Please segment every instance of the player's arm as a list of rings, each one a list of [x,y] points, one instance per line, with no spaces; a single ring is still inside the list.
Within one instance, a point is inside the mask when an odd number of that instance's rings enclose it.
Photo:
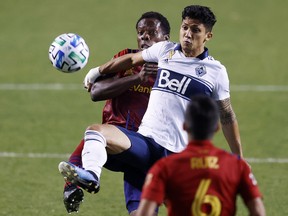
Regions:
[[[239,186],[239,192],[250,214],[248,215],[253,216],[265,216],[266,214],[264,204],[262,200],[262,195],[258,186],[257,181],[251,170],[250,166],[243,160],[239,160],[240,164],[239,171],[241,174],[241,178]]]
[[[246,205],[248,209],[250,214],[248,215],[253,216],[264,216],[266,215],[265,210],[265,209],[262,199],[259,197],[256,198],[251,200],[246,204]]]
[[[99,67],[99,71],[101,75],[106,74],[115,73],[115,71],[123,71],[132,68],[133,66],[142,65],[145,63],[145,62],[142,56],[142,52],[136,52],[138,53],[133,53],[124,55],[117,58],[115,58],[102,65]]]
[[[146,199],[141,199],[141,201],[138,208],[136,212],[136,216],[154,216],[156,215],[155,210],[157,207],[158,206],[156,202],[154,201],[153,201]]]
[[[90,92],[91,100],[96,102],[97,101],[105,100],[113,98],[118,96],[129,89],[131,86],[139,84],[141,81],[141,77],[138,73],[134,75],[128,76],[120,78],[117,75],[112,77],[106,78],[100,81],[97,81],[93,84]]]
[[[232,152],[239,155],[243,157],[241,142],[240,137],[239,129],[237,120],[230,101],[230,98],[225,98],[227,99],[217,101],[219,107],[220,115],[220,119],[223,133],[229,145]]]
[[[156,75],[158,67],[157,64],[150,63],[146,63],[142,68],[142,69],[139,73],[131,75],[124,77],[120,77],[117,75],[110,77],[105,78],[102,80],[97,81],[93,84],[90,92],[91,100],[94,101],[98,101],[110,99],[116,97],[120,95],[124,92],[128,90],[131,86],[139,84],[143,81],[147,80],[149,76],[154,75]]]
[[[85,77],[84,82],[84,86],[89,92],[91,89],[92,85],[95,81],[96,79],[102,75],[108,74],[115,73],[118,71],[124,71],[133,67],[134,66],[143,65],[145,62],[142,56],[142,52],[137,52],[139,53],[133,53],[124,55],[117,58],[115,58],[100,66],[92,69],[89,71]]]

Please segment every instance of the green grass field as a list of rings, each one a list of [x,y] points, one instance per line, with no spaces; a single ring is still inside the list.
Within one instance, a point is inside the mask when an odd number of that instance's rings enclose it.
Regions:
[[[177,41],[182,9],[189,4],[204,4],[210,6],[216,14],[218,21],[214,29],[214,37],[207,45],[210,49],[210,54],[227,66],[231,85],[232,103],[238,118],[245,157],[251,159],[251,165],[264,197],[267,215],[272,216],[288,215],[287,205],[288,183],[288,119],[287,115],[288,101],[288,79],[286,54],[288,33],[287,23],[288,17],[287,9],[288,2],[284,0],[257,0],[251,1],[221,0],[202,0],[155,1],[109,0],[61,1],[12,0],[0,2],[0,111],[0,173],[0,216],[42,216],[47,215],[56,216],[67,215],[62,202],[63,180],[57,168],[59,162],[66,159],[82,137],[86,126],[94,122],[100,122],[103,103],[92,103],[88,95],[82,88],[82,81],[89,68],[104,63],[120,50],[127,47],[136,48],[135,23],[141,14],[147,11],[159,11],[169,19],[172,29],[171,40]],[[90,58],[85,70],[72,74],[64,74],[54,69],[48,59],[48,47],[55,37],[66,32],[73,32],[83,36],[90,49]],[[104,170],[101,180],[101,192],[96,195],[85,194],[85,201],[79,210],[78,216],[127,215],[124,203],[122,181],[122,174]],[[228,150],[222,133],[218,133],[215,139],[215,144]],[[237,215],[244,216],[247,212],[240,199]],[[63,85],[64,89],[53,89],[53,84]],[[161,207],[160,216],[165,215],[165,209]],[[269,162],[268,158],[276,159]]]

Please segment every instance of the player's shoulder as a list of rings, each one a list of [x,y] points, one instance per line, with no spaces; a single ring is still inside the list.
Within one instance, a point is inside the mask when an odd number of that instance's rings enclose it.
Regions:
[[[152,45],[152,47],[157,47],[161,49],[161,50],[174,49],[177,45],[177,43],[170,41],[161,41],[159,42],[158,42]]]
[[[206,59],[205,57],[205,61],[206,61],[210,64],[217,70],[222,71],[226,71],[226,67],[221,63],[222,62],[218,60],[213,57],[214,56],[208,55]]]
[[[136,53],[140,51],[137,49],[133,49],[127,48],[125,49],[124,49],[118,52],[118,53],[114,55],[114,59],[115,58],[131,53]]]
[[[233,159],[233,161],[237,161],[241,159],[242,158],[238,156],[238,155],[221,148],[214,145],[211,149],[211,152],[213,152],[213,154],[219,156],[217,157],[232,161]]]
[[[233,164],[238,164],[239,167],[248,166],[248,165],[244,158],[234,153],[232,153],[222,149],[219,150],[219,151],[221,155],[220,158],[226,158],[226,162],[224,163]]]

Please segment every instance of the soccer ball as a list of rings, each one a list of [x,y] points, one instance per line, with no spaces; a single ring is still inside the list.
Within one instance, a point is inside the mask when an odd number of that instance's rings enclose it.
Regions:
[[[65,33],[55,38],[55,39],[52,43],[49,48],[49,58],[53,66],[57,69],[63,72],[68,73],[78,71],[84,68],[88,61],[89,55],[89,49],[87,45],[82,37],[76,34],[72,33]]]

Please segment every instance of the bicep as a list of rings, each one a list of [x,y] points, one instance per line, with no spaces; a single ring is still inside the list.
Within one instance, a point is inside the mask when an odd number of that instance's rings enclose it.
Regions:
[[[219,100],[217,101],[221,123],[222,124],[224,125],[233,123],[236,119],[236,116],[233,110],[230,100],[230,98],[225,98],[227,99]]]

